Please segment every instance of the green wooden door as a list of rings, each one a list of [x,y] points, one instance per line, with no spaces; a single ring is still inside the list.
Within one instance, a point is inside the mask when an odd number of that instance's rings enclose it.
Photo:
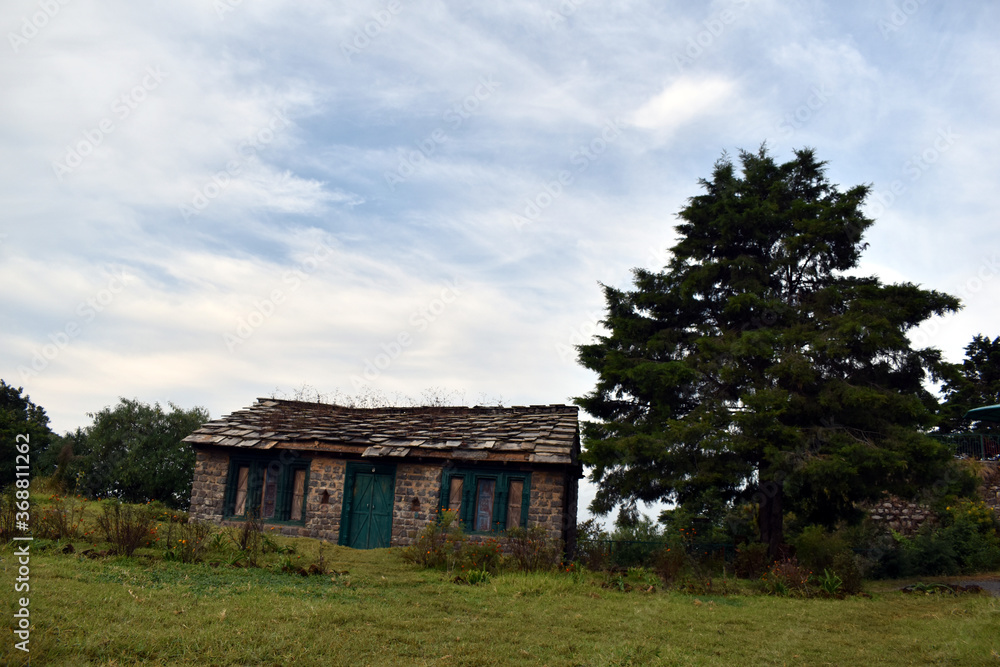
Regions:
[[[357,470],[353,475],[348,522],[347,546],[360,549],[385,548],[390,546],[390,542],[394,493],[394,475],[390,472],[374,472]]]

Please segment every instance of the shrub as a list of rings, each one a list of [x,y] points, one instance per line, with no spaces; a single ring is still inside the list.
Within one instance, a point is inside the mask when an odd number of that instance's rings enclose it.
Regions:
[[[36,525],[35,534],[40,537],[51,539],[76,539],[83,534],[84,501],[76,497],[52,495],[50,499],[50,505],[41,510]]]
[[[788,558],[775,562],[762,577],[765,589],[769,593],[777,595],[800,594],[806,594],[809,581],[812,573],[801,566],[795,558]]]
[[[472,571],[477,569],[496,574],[500,569],[503,555],[500,542],[497,538],[491,537],[479,542],[466,542],[460,552],[461,568]]]
[[[841,591],[846,594],[853,595],[863,592],[863,575],[861,557],[846,549],[837,553],[834,557],[831,567],[832,571],[841,579]]]
[[[578,524],[577,528],[576,559],[590,570],[598,571],[606,569],[610,564],[610,545],[608,534],[603,531],[595,519],[589,519]]]
[[[402,555],[405,560],[427,568],[442,568],[451,569],[461,560],[465,537],[456,511],[440,510],[435,521],[426,526],[419,535],[415,543],[403,550]]]
[[[653,569],[657,574],[666,584],[670,584],[676,580],[680,576],[682,572],[690,568],[690,558],[685,549],[681,546],[674,545],[665,547],[656,553],[653,560]]]
[[[561,564],[562,552],[562,545],[560,540],[554,540],[548,537],[546,530],[541,526],[533,526],[527,529],[518,527],[509,529],[504,534],[504,551],[508,553],[513,564],[520,570],[525,572],[543,570],[550,570]]]
[[[796,557],[800,563],[815,572],[819,572],[833,567],[833,563],[836,556],[847,549],[847,544],[841,536],[827,532],[822,526],[811,525],[804,528],[798,537],[792,540]]]
[[[227,532],[231,542],[239,550],[230,564],[236,564],[244,560],[251,567],[256,567],[263,552],[264,544],[263,523],[257,512],[248,510],[243,521],[238,528],[229,528]]]
[[[212,531],[212,525],[201,522],[192,521],[184,523],[170,524],[171,528],[168,532],[168,541],[166,547],[165,560],[175,559],[187,563],[197,562],[202,556],[208,545],[208,539]],[[176,524],[177,530],[172,529]]]
[[[756,579],[766,572],[771,562],[768,553],[768,545],[758,542],[744,544],[737,549],[733,567],[737,577],[747,579]]]
[[[6,542],[22,532],[16,529],[16,516],[17,512],[15,490],[13,483],[5,489],[0,496],[0,541]]]
[[[111,545],[111,551],[117,555],[131,556],[147,537],[153,525],[153,521],[148,511],[143,507],[123,504],[117,501],[109,501],[104,504],[102,515],[97,518],[98,526],[105,538]]]

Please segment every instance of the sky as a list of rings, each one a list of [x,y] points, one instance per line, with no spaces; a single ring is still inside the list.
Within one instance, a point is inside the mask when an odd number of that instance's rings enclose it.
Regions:
[[[549,0],[478,4],[433,0],[354,2],[211,0],[133,3],[116,0],[7,0],[0,16],[0,137],[0,376],[45,408],[57,433],[88,426],[90,414],[125,398],[206,409],[217,418],[265,396],[447,398],[451,404],[565,404],[593,389],[596,377],[577,363],[573,346],[590,340],[603,314],[602,284],[628,288],[633,267],[660,268],[668,261],[678,214],[721,156],[766,146],[782,162],[803,146],[813,148],[839,186],[872,185],[867,211],[875,220],[859,272],[954,294],[965,304],[962,312],[928,322],[911,335],[915,345],[936,347],[956,363],[974,334],[1000,336],[1000,232],[994,223],[1000,171],[1000,8],[994,2],[725,0],[720,2]]]

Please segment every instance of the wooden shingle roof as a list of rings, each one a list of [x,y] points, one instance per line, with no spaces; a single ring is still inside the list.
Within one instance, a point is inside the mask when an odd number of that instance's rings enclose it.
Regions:
[[[253,406],[205,424],[184,440],[190,444],[253,449],[285,448],[335,452],[366,457],[421,457],[470,460],[575,464],[579,450],[578,407],[563,405],[508,407],[351,408],[320,403],[260,398]]]

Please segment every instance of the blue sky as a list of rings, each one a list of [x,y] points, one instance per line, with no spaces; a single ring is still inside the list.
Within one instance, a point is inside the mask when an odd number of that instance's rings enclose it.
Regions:
[[[592,388],[594,377],[576,364],[570,347],[594,334],[603,303],[598,282],[627,287],[632,267],[664,265],[679,211],[721,155],[766,144],[783,161],[798,147],[814,147],[836,184],[874,186],[869,212],[876,218],[861,272],[956,294],[965,310],[924,326],[913,338],[957,361],[973,334],[1000,335],[997,209],[1000,9],[990,2],[792,2],[743,0],[703,3],[571,0],[515,1],[486,6],[429,0],[338,3],[180,0],[168,3],[8,0],[0,22],[6,43],[0,46],[0,198],[4,209],[0,227],[0,374],[46,408],[58,432],[89,424],[87,415],[124,397],[208,408],[213,417],[307,384],[326,396],[376,392],[417,397],[433,386],[461,403],[564,403]]]

